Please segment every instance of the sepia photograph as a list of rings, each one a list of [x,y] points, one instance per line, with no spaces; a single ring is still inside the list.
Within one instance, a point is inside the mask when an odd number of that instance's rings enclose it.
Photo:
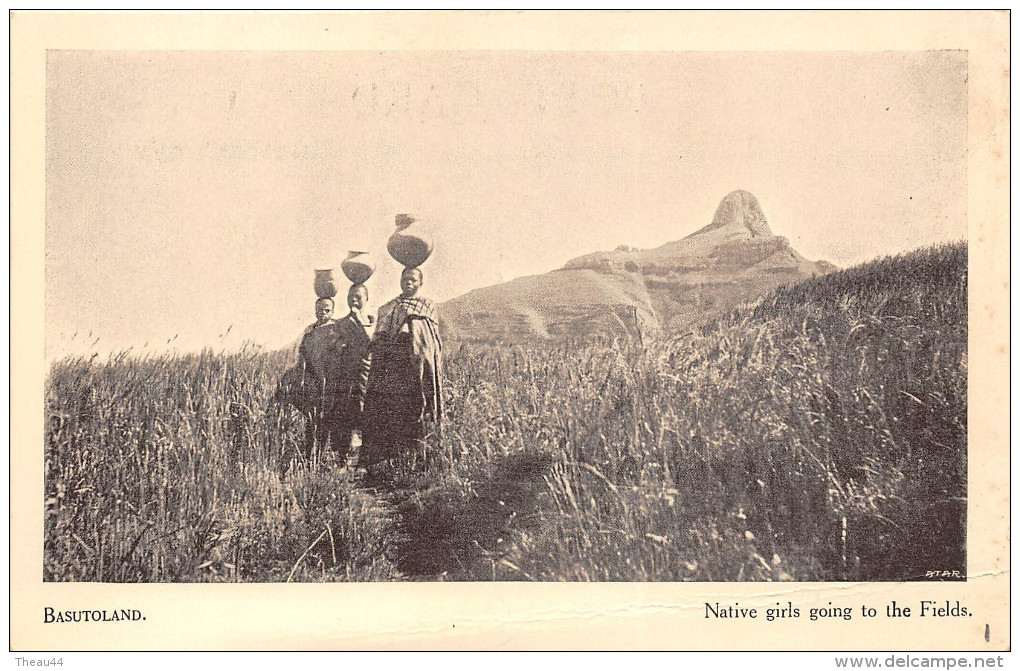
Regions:
[[[367,48],[345,47],[104,48],[94,44],[45,48],[41,165],[41,376],[28,405],[42,416],[41,442],[20,452],[41,477],[33,582],[94,585],[80,605],[45,600],[39,623],[72,627],[152,619],[136,602],[94,596],[128,584],[237,585],[400,583],[531,583],[696,584],[708,596],[718,583],[782,583],[765,597],[770,619],[852,620],[863,611],[858,601],[795,603],[796,584],[926,583],[934,590],[965,588],[988,568],[974,551],[972,459],[1006,468],[1009,445],[972,438],[974,331],[974,249],[974,173],[972,56],[966,48],[839,49],[643,48]],[[932,601],[915,602],[915,617],[974,618],[977,605],[934,591]],[[702,621],[750,617],[734,598],[703,597],[693,603]],[[329,14],[316,24],[326,39],[352,17]]]
[[[966,54],[959,52],[868,54],[425,54],[143,53],[58,51],[47,60],[47,321],[46,579],[82,581],[567,580],[897,580],[965,577],[967,415]]]

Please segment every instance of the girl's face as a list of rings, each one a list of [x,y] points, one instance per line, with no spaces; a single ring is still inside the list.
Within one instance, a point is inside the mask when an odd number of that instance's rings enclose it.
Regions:
[[[352,310],[359,311],[364,308],[364,307],[367,302],[367,290],[361,287],[356,290],[351,291],[348,296],[348,305]]]
[[[317,321],[321,323],[331,318],[333,310],[333,302],[328,299],[323,299],[315,303],[315,313]]]
[[[404,297],[411,297],[416,294],[422,283],[422,275],[416,270],[406,271],[401,275],[401,286]]]

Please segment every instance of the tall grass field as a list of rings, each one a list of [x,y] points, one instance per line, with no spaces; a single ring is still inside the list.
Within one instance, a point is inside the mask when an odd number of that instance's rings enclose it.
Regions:
[[[210,582],[450,580],[623,581],[783,581],[924,579],[931,570],[966,572],[967,446],[967,248],[960,243],[888,258],[784,288],[689,332],[643,343],[629,338],[553,343],[543,348],[446,344],[444,374],[447,416],[438,435],[419,453],[407,454],[382,481],[318,449],[303,457],[304,417],[271,401],[282,373],[295,362],[292,351],[70,358],[53,363],[46,382],[44,579],[51,581]]]

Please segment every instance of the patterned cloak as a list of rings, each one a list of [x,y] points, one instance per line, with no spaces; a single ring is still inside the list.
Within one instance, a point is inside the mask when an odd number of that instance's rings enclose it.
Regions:
[[[437,308],[430,299],[418,297],[407,298],[400,296],[380,307],[377,327],[371,346],[372,366],[365,400],[362,463],[369,464],[393,457],[412,449],[428,435],[438,431],[442,416],[442,393],[441,370],[442,349],[439,333]]]

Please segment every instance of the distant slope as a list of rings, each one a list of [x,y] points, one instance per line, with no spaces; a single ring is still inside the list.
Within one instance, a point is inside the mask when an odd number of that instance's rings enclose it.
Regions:
[[[832,263],[808,261],[791,247],[787,239],[773,234],[755,196],[745,191],[733,191],[722,200],[711,223],[687,237],[646,251],[622,246],[615,250],[591,253],[567,262],[563,269],[473,291],[441,305],[442,324],[448,336],[463,340],[541,341],[566,336],[582,337],[594,334],[675,331],[724,313],[739,303],[758,297],[777,287],[834,270]]]
[[[515,342],[564,336],[583,336],[606,332],[633,332],[637,323],[646,328],[656,328],[656,316],[648,288],[639,276],[632,274],[606,274],[590,268],[560,270],[541,275],[524,277],[502,284],[473,291],[441,305],[441,317],[444,330],[455,338],[469,340],[495,340]]]

